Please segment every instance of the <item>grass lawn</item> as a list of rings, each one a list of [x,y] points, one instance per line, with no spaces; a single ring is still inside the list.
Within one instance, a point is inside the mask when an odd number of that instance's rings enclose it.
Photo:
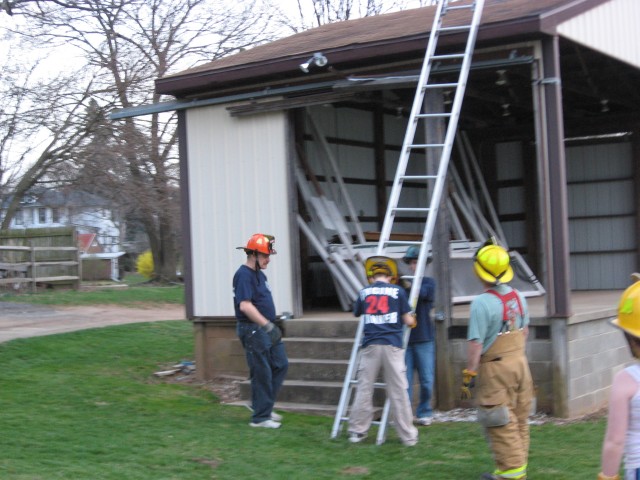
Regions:
[[[36,294],[28,293],[14,294],[10,291],[6,291],[0,295],[0,301],[39,304],[75,306],[73,305],[116,304],[123,306],[134,306],[147,303],[161,303],[184,304],[184,286],[180,284],[168,285],[156,285],[145,283],[145,278],[137,274],[128,274],[123,283],[117,285],[112,282],[102,282],[102,288],[91,290],[56,289],[48,290],[41,290]],[[84,281],[84,287],[92,284]],[[110,284],[112,288],[108,288],[103,284]]]
[[[474,423],[443,423],[420,429],[420,443],[414,448],[402,447],[391,428],[386,444],[376,447],[373,434],[361,445],[349,445],[344,434],[337,440],[329,439],[333,418],[286,413],[281,430],[250,429],[248,411],[241,407],[223,406],[207,388],[187,383],[173,383],[154,377],[153,373],[182,360],[193,360],[193,338],[190,322],[178,321],[127,325],[0,343],[0,405],[0,480],[109,480],[304,479],[419,479],[471,480],[492,469],[492,460],[479,426]],[[597,476],[604,425],[603,419],[562,425],[533,426],[529,474],[531,479],[588,479]]]

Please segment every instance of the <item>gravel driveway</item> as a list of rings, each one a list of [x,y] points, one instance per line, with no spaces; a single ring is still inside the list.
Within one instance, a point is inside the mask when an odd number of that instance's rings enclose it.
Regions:
[[[148,305],[140,308],[123,307],[115,305],[106,305],[71,307],[50,306],[5,302],[0,302],[0,343],[15,339],[69,332],[78,330],[123,324],[167,320],[180,320],[186,318],[184,306],[171,304]]]

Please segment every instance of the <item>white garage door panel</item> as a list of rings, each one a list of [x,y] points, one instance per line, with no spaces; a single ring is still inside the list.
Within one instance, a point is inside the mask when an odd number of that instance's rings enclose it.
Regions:
[[[187,110],[189,170],[188,174],[192,255],[193,305],[195,317],[233,317],[232,277],[236,270],[247,259],[243,252],[234,248],[243,245],[252,234],[260,232],[275,235],[277,253],[266,272],[274,295],[277,312],[292,311],[295,291],[292,278],[292,254],[289,241],[291,237],[287,188],[286,116],[279,112],[240,118],[230,118],[225,105]]]

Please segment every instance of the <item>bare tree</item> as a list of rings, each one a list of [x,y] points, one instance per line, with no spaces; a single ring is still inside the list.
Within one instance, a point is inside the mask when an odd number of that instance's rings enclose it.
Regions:
[[[87,113],[92,87],[91,79],[83,79],[81,74],[62,75],[46,80],[34,80],[36,64],[24,72],[16,64],[4,66],[0,87],[0,204],[4,207],[0,229],[7,229],[25,193],[48,176],[58,165],[75,156],[91,138],[94,123]]]
[[[326,24],[358,18],[377,15],[384,13],[435,4],[436,0],[297,0],[293,2],[289,0],[271,0],[271,7],[277,16],[277,21],[284,34],[296,33]],[[288,8],[284,7],[285,1]]]
[[[173,71],[184,69],[205,61],[210,61],[267,39],[266,28],[269,18],[254,1],[164,0],[24,0],[18,5],[14,5],[13,16],[24,15],[28,28],[16,32],[33,44],[63,45],[68,49],[75,48],[82,53],[88,68],[95,73],[93,111],[104,110],[112,105],[127,107],[158,102],[162,99],[154,93],[154,80]],[[117,194],[122,204],[128,205],[144,225],[153,255],[157,279],[168,281],[175,280],[178,249],[176,240],[179,224],[176,212],[176,192],[178,185],[175,118],[167,114],[154,114],[142,117],[126,119],[95,135],[90,149],[85,150],[84,158],[73,158],[74,166],[69,171],[85,172],[85,182],[91,171],[100,172],[99,177],[104,184],[117,186],[117,190],[104,188]]]

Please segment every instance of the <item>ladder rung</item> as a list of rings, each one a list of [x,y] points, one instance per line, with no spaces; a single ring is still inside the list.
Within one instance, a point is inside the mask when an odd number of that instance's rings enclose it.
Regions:
[[[373,385],[373,387],[377,387],[378,388],[382,387],[386,387],[386,384],[381,382],[375,382]],[[353,379],[349,381],[351,384],[356,385],[358,384],[358,379]]]
[[[422,180],[437,179],[437,175],[405,175],[400,177],[403,180]]]
[[[412,144],[407,146],[407,147],[412,149],[415,148],[442,148],[446,145],[444,144]]]
[[[433,60],[438,60],[457,59],[464,58],[464,53],[460,53],[456,54],[447,54],[435,55],[431,57],[429,57]]]
[[[420,212],[424,213],[430,211],[430,209],[425,207],[397,207],[392,209],[395,212]]]
[[[435,83],[433,84],[428,84],[423,86],[423,89],[428,89],[447,88],[454,88],[458,87],[459,83]]]
[[[447,6],[445,9],[445,13],[446,12],[450,10],[454,10],[471,9],[475,8],[475,1],[474,3],[462,5]]]
[[[460,25],[458,26],[442,27],[438,30],[441,32],[453,32],[464,31],[468,31],[471,29],[471,25]]]
[[[447,118],[451,116],[451,113],[445,112],[441,112],[437,113],[421,114],[416,114],[416,118]]]
[[[383,243],[386,245],[400,245],[404,246],[409,245],[419,245],[423,242],[419,241],[412,241],[404,240],[406,241],[398,240],[388,240]]]
[[[389,246],[405,247],[415,245],[420,247],[420,255],[424,257],[425,249],[430,248],[434,230],[433,215],[437,214],[441,196],[445,194],[441,181],[445,179],[461,106],[460,101],[464,93],[484,0],[476,0],[449,5],[449,0],[437,0],[439,15],[434,17],[422,70],[416,89],[416,93],[401,150],[401,154],[380,237],[378,248],[381,252]],[[350,378],[355,367],[358,346],[363,330],[363,324],[359,323],[350,361],[332,431],[332,438],[335,438],[340,427],[339,422],[348,420],[344,413],[349,408],[352,385],[358,382]],[[424,181],[424,187],[433,185],[427,180],[436,180],[434,187],[429,193],[429,204],[418,201],[408,202],[421,206],[407,207],[399,207],[400,192],[406,180]],[[406,169],[411,156],[427,153],[433,153],[441,157],[439,169],[446,170],[435,175],[408,175]],[[394,220],[404,220],[424,222],[425,230],[421,240],[390,240]],[[425,136],[419,139],[415,136],[418,120],[448,117],[446,132],[441,138]],[[451,60],[446,64],[459,64],[459,76],[457,82],[429,81],[430,67],[441,60]],[[444,94],[455,94],[456,99],[451,106],[451,112],[430,112],[424,106],[424,98],[427,90]],[[437,50],[437,44],[440,33],[453,32],[468,36],[465,52],[436,54],[436,52],[455,52],[460,50]],[[376,444],[384,444],[389,410],[389,401],[387,398],[380,420],[372,423],[379,426]],[[447,25],[443,27],[443,16],[450,10],[469,10],[473,15],[470,21],[452,18]],[[418,274],[401,276],[419,282],[423,274]],[[420,141],[429,142],[433,140],[444,143],[414,143]],[[408,339],[406,330],[403,334],[405,346]],[[379,387],[387,384],[375,382],[374,386]],[[430,151],[429,148],[439,148],[439,151]],[[416,170],[421,173],[432,170]],[[460,25],[467,22],[471,25]],[[411,150],[418,149],[417,153]]]

